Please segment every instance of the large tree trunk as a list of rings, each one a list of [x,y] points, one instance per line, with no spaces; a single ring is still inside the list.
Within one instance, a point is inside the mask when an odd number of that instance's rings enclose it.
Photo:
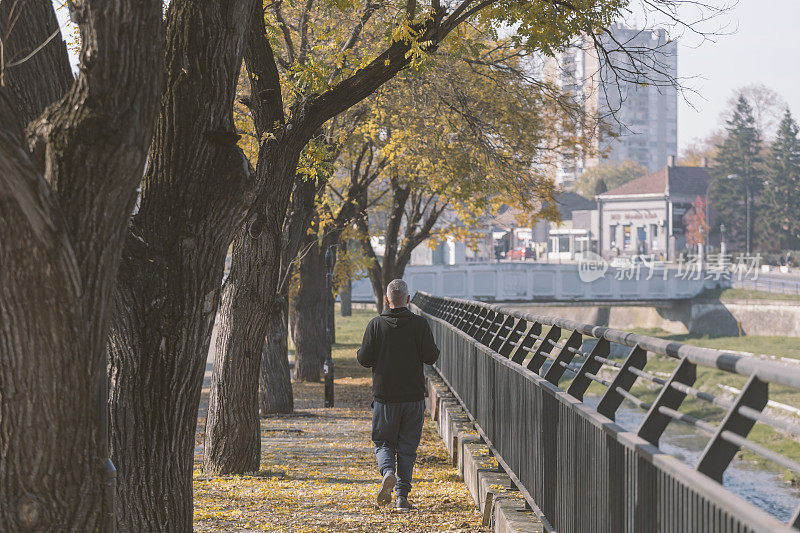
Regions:
[[[233,105],[244,43],[244,32],[256,2],[252,0],[230,0],[224,3],[193,0],[173,0],[167,11],[166,78],[161,109],[143,183],[140,208],[133,219],[120,270],[113,327],[109,342],[112,365],[112,454],[119,473],[117,512],[121,531],[191,531],[193,522],[192,473],[197,415],[205,364],[220,292],[225,256],[235,231],[241,227],[253,198],[254,181],[246,159],[236,144]]]
[[[262,355],[260,373],[260,381],[259,404],[261,416],[282,413],[292,413],[294,405],[290,370],[288,360],[288,299],[285,295],[280,297],[269,320],[267,332],[267,338]]]
[[[284,225],[284,216],[296,174],[296,168],[304,141],[287,135],[281,142],[266,145],[260,150],[257,174],[271,183],[259,198],[251,216],[263,228],[258,235],[240,233],[235,240],[230,274],[227,278],[219,322],[220,330],[217,342],[205,439],[204,468],[211,473],[240,474],[258,470],[260,453],[259,408],[259,375],[262,358],[268,357],[267,370],[277,370],[276,374],[265,377],[265,384],[273,385],[280,412],[292,412],[293,402],[285,336],[267,348],[265,342],[281,276],[286,276],[289,265],[296,255],[314,208],[315,183],[306,179],[298,183],[292,196],[292,212]],[[252,63],[252,49],[248,54],[248,64]],[[272,391],[264,390],[261,395],[271,395]],[[282,359],[276,351],[284,348]]]
[[[4,451],[0,456],[0,530],[98,530],[110,527],[109,486],[105,424],[107,367],[104,348],[109,310],[127,222],[134,204],[157,107],[162,68],[161,1],[123,0],[111,7],[88,0],[70,5],[83,39],[79,79],[73,84],[64,43],[60,38],[49,40],[58,27],[51,2],[44,0],[0,3],[0,25],[6,62],[31,57],[15,67],[6,63],[4,86],[0,91],[0,289],[0,439]],[[25,123],[43,112],[29,127],[27,143],[21,131]]]
[[[325,319],[328,309],[328,301],[324,296],[326,284],[324,258],[324,254],[320,250],[318,245],[314,244],[312,249],[304,255],[299,264],[300,282],[296,298],[291,302],[296,314],[294,335],[295,355],[295,380],[315,382],[320,380],[322,365],[325,357],[328,338],[325,325]]]
[[[345,283],[340,292],[340,312],[342,317],[348,317],[352,316],[352,280],[348,279]]]
[[[269,193],[277,195],[275,203],[262,201],[251,217],[254,221],[248,228],[258,227],[259,231],[241,231],[234,242],[230,273],[225,283],[213,372],[204,448],[204,470],[220,474],[238,474],[259,470],[260,442],[258,399],[259,370],[270,312],[274,305],[280,270],[281,229],[291,185],[287,191],[273,186]],[[259,166],[277,161],[278,167],[267,175],[290,173],[294,177],[299,151],[292,157],[272,159],[266,156]]]

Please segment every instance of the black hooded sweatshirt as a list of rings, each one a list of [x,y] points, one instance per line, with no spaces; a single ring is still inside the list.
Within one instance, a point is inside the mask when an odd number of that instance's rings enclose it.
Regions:
[[[358,363],[373,370],[373,398],[382,403],[414,402],[424,399],[425,391],[423,364],[435,364],[440,352],[436,345],[427,320],[420,316],[412,313],[405,307],[388,310],[372,320],[367,326],[361,346],[357,353]]]

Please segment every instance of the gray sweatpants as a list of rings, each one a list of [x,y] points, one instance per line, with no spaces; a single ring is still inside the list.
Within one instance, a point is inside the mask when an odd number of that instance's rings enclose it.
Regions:
[[[382,477],[388,469],[395,471],[398,477],[397,490],[397,496],[407,496],[411,488],[412,474],[423,427],[425,408],[425,399],[413,402],[391,403],[384,404],[378,401],[373,401],[372,434],[379,471]]]

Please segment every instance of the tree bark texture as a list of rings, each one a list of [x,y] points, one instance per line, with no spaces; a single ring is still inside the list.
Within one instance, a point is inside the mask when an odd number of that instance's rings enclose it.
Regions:
[[[204,470],[220,474],[239,474],[258,470],[260,454],[260,425],[258,401],[259,372],[269,318],[275,304],[281,266],[281,245],[284,237],[283,224],[292,181],[278,179],[258,198],[255,208],[251,211],[250,220],[234,241],[230,272],[225,282],[221,308],[206,428],[204,454]],[[278,143],[272,145],[287,152],[284,157],[266,156],[259,158],[257,175],[282,177],[288,174],[294,177],[300,153],[290,139],[286,144]],[[288,182],[289,190],[282,187]]]
[[[284,228],[281,253],[280,293],[273,311],[269,316],[266,342],[262,357],[260,371],[260,416],[278,413],[289,413],[293,411],[293,395],[288,358],[289,284],[289,280],[300,247],[315,211],[316,183],[301,176],[297,176]]]
[[[0,528],[4,531],[93,530],[99,527],[102,504],[102,454],[97,421],[88,373],[88,342],[80,306],[81,282],[79,270],[57,203],[25,151],[24,137],[8,99],[0,92],[0,265],[0,410]]]
[[[112,452],[119,474],[117,509],[120,531],[191,531],[193,522],[192,473],[197,415],[206,358],[218,303],[226,252],[236,230],[241,227],[254,198],[252,170],[238,146],[233,121],[233,105],[247,28],[254,5],[253,0],[210,2],[195,0],[172,0],[166,15],[166,82],[163,86],[162,102],[143,183],[139,210],[132,220],[121,265],[109,346],[111,357]]]
[[[223,474],[258,471],[260,452],[260,440],[258,398],[258,376],[270,312],[274,304],[280,268],[280,246],[283,217],[280,206],[259,202],[259,209],[253,211],[252,220],[238,235],[234,243],[230,272],[224,286],[213,372],[204,448],[204,469],[209,472]],[[297,157],[278,161],[288,167],[293,176],[297,163]],[[261,267],[268,271],[255,273]]]
[[[74,83],[51,3],[43,0],[0,3],[6,65],[0,104],[0,257],[4,272],[0,276],[0,420],[0,530],[94,530],[106,528],[103,488],[106,476],[106,370],[105,343],[109,310],[128,219],[133,207],[158,104],[163,49],[161,1],[123,0],[111,7],[101,1],[75,1],[70,5],[82,39],[80,71]],[[24,139],[22,123],[32,120]]]
[[[40,116],[47,106],[59,100],[70,88],[74,80],[70,67],[66,45],[60,33],[48,41],[59,28],[51,0],[29,0],[25,2],[0,2],[0,36],[2,36],[4,48],[4,64],[9,65],[3,73],[4,84],[11,106],[23,128],[36,118]],[[44,47],[30,57],[27,57],[45,43]],[[13,63],[22,61],[17,66]]]
[[[322,365],[326,354],[327,338],[325,319],[327,315],[328,300],[324,296],[326,284],[325,278],[324,254],[316,244],[299,261],[300,284],[296,298],[291,302],[296,314],[294,337],[295,353],[295,381],[303,381],[316,382],[320,380]],[[310,238],[316,239],[315,235]]]
[[[265,346],[261,358],[259,401],[260,413],[262,417],[272,414],[284,414],[292,412],[294,405],[290,371],[288,359],[288,297],[280,297],[269,319]]]

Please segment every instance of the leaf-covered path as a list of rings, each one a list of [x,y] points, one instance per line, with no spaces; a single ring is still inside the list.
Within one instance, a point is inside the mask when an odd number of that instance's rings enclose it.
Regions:
[[[335,349],[337,406],[332,409],[322,408],[323,384],[294,384],[296,411],[294,415],[262,419],[262,468],[258,475],[237,477],[205,477],[201,470],[202,432],[207,389],[201,406],[195,476],[195,530],[200,532],[221,531],[256,531],[301,532],[332,531],[353,532],[391,531],[404,532],[481,531],[480,518],[465,487],[452,466],[431,421],[427,419],[418,456],[414,484],[410,499],[419,509],[406,514],[395,513],[374,503],[379,481],[370,436],[370,375],[354,363],[356,345],[352,342],[368,315],[358,313],[337,329],[337,336],[350,344],[338,344]]]

